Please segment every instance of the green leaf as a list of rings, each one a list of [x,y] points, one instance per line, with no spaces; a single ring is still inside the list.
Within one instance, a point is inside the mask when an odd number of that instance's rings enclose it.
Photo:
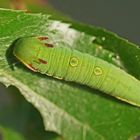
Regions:
[[[50,132],[46,132],[44,129],[42,119],[39,113],[31,104],[27,102],[15,87],[11,86],[7,89],[0,85],[1,92],[0,97],[0,104],[1,102],[0,109],[0,140],[44,140],[62,140],[54,133]]]
[[[0,127],[0,139],[3,140],[25,140],[25,139],[13,130],[8,128]]]
[[[0,13],[0,81],[6,85],[13,85],[17,87],[25,98],[35,106],[41,114],[43,118],[45,129],[51,131],[55,132],[62,136],[66,140],[100,140],[104,139],[109,140],[117,140],[132,139],[140,133],[140,118],[139,120],[140,113],[139,108],[130,105],[113,98],[93,89],[77,84],[58,80],[39,74],[34,73],[26,68],[21,64],[17,64],[13,67],[11,67],[13,63],[17,61],[13,56],[12,51],[12,45],[15,40],[20,37],[31,36],[47,36],[51,39],[52,43],[64,43],[68,46],[101,58],[119,67],[121,67],[128,71],[138,78],[139,78],[138,72],[139,66],[139,62],[136,60],[140,58],[140,50],[134,45],[105,30],[94,27],[90,27],[85,25],[80,25],[73,22],[71,27],[68,23],[63,23],[57,20],[49,19],[47,15],[26,13],[19,11],[5,10],[1,8]],[[130,64],[137,69],[130,69]],[[125,59],[129,56],[129,60]],[[131,49],[132,54],[129,53]]]

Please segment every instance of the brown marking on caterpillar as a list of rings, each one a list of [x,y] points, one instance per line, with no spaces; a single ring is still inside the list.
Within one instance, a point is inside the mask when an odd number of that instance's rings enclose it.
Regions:
[[[40,63],[44,64],[48,64],[46,63],[48,62],[42,59],[38,59]]]
[[[27,64],[26,66],[33,71],[36,72],[39,70],[35,68],[31,65],[33,64]]]
[[[45,43],[45,47],[46,46],[50,48],[53,48],[55,46],[51,45],[53,44]]]
[[[43,37],[38,37],[39,40],[44,41],[42,40],[47,40],[48,38],[49,37],[45,37],[41,36]]]

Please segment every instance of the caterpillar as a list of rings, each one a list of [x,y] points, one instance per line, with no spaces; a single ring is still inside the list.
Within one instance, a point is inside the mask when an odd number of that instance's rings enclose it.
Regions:
[[[67,81],[73,81],[93,88],[96,89],[113,96],[121,100],[136,106],[140,106],[140,81],[138,80],[121,69],[99,58],[93,56],[86,53],[83,53],[77,50],[66,47],[65,47],[63,43],[61,46],[53,46],[52,44],[44,43],[44,39],[45,40],[49,39],[46,37],[25,37],[17,40],[14,46],[13,53],[14,56],[32,71],[42,73],[40,74],[45,74],[49,76],[53,76],[54,78],[61,79]]]

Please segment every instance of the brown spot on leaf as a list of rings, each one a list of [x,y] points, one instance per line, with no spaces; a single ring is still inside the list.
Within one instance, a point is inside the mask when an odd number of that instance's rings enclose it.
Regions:
[[[25,10],[26,8],[26,6],[24,0],[11,0],[11,4],[10,4],[12,9],[19,10]]]

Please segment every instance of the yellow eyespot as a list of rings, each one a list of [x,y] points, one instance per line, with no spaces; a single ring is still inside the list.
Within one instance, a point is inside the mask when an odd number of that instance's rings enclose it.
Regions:
[[[97,66],[94,68],[94,74],[98,76],[103,74],[103,72],[101,68]]]
[[[74,57],[73,56],[70,60],[70,64],[72,67],[76,67],[77,66],[79,62],[78,58]]]

